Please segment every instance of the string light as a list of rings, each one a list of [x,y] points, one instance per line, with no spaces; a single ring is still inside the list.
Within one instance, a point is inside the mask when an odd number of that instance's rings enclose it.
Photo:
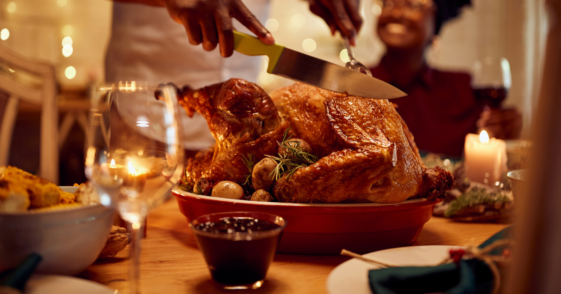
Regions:
[[[65,36],[67,37],[63,38],[62,43],[63,46],[70,45],[74,44],[73,43],[73,41],[71,37],[69,36]]]
[[[76,75],[76,69],[72,66],[70,66],[65,69],[65,74],[66,78],[71,79],[73,79]]]
[[[307,52],[311,52],[315,51],[316,47],[316,43],[313,39],[307,38],[309,39],[305,39],[302,44],[303,49]]]
[[[295,27],[299,28],[304,26],[306,22],[306,20],[304,16],[300,14],[295,14],[292,18],[292,23]]]
[[[272,18],[270,19],[268,19],[265,23],[266,28],[271,32],[273,32],[277,31],[279,27],[279,23],[276,19]]]
[[[342,49],[339,55],[339,56],[342,62],[346,63],[350,61],[349,57],[348,56],[347,49]]]
[[[73,26],[71,25],[66,25],[65,27],[64,25],[62,32],[64,36],[69,36],[73,34]]]
[[[64,45],[62,51],[63,56],[67,57],[71,56],[73,52],[73,48],[72,45]]]
[[[9,38],[10,34],[9,30],[6,28],[5,28],[0,31],[0,39],[3,40],[7,40]]]
[[[14,13],[16,11],[17,7],[16,3],[12,2],[9,2],[6,9],[8,13]]]

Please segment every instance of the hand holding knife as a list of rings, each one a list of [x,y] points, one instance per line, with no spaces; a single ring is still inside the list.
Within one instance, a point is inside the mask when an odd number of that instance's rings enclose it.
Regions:
[[[263,43],[256,38],[236,31],[234,31],[234,49],[243,54],[252,56],[265,55],[269,56],[269,61],[267,72],[309,84],[323,89],[355,96],[378,99],[388,99],[406,96],[402,91],[382,81],[362,73],[298,52],[277,44],[271,45],[267,45]],[[354,66],[360,66],[361,64],[357,62]]]

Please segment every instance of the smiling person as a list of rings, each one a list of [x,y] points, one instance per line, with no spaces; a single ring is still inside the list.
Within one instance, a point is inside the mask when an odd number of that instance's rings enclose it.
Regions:
[[[471,84],[471,77],[467,73],[443,71],[431,68],[427,64],[425,57],[426,50],[446,22],[460,14],[462,7],[470,4],[470,0],[384,0],[382,12],[378,20],[377,32],[382,42],[386,45],[387,51],[378,65],[371,69],[373,76],[390,83],[408,94],[406,97],[391,100],[398,106],[397,111],[403,118],[415,137],[415,141],[421,151],[437,153],[449,156],[459,157],[463,154],[465,136],[469,133],[477,133],[478,128],[489,130],[496,138],[507,139],[518,138],[522,125],[522,117],[516,109],[490,110],[475,98]]]

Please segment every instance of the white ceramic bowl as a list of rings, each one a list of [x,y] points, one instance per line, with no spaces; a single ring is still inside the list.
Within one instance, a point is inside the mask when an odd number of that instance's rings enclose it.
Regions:
[[[507,173],[507,177],[508,177],[511,183],[511,187],[514,199],[520,199],[520,198],[527,186],[527,172],[529,172],[525,169],[520,169],[522,170],[514,170]]]
[[[39,253],[43,258],[37,269],[39,273],[70,275],[78,274],[94,262],[106,243],[113,219],[113,210],[101,205],[94,205],[71,209],[33,213],[0,213],[0,271],[14,267],[33,251]],[[76,187],[61,187],[65,191],[74,192]]]

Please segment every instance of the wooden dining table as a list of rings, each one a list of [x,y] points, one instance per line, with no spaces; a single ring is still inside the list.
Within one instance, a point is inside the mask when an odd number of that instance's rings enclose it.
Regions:
[[[151,212],[148,217],[146,238],[142,240],[141,267],[141,290],[142,294],[155,293],[233,293],[230,291],[220,290],[214,285],[203,257],[195,242],[185,217],[180,213],[176,200],[171,199]],[[235,293],[308,293],[327,293],[326,280],[333,269],[350,258],[349,257],[334,255],[298,255],[276,254],[267,274],[266,281],[259,290],[236,290]],[[477,245],[507,226],[503,224],[479,223],[462,223],[439,217],[432,217],[425,225],[413,246],[426,245]],[[129,266],[128,247],[113,258],[99,259],[78,276],[126,293],[128,289],[128,270]]]

